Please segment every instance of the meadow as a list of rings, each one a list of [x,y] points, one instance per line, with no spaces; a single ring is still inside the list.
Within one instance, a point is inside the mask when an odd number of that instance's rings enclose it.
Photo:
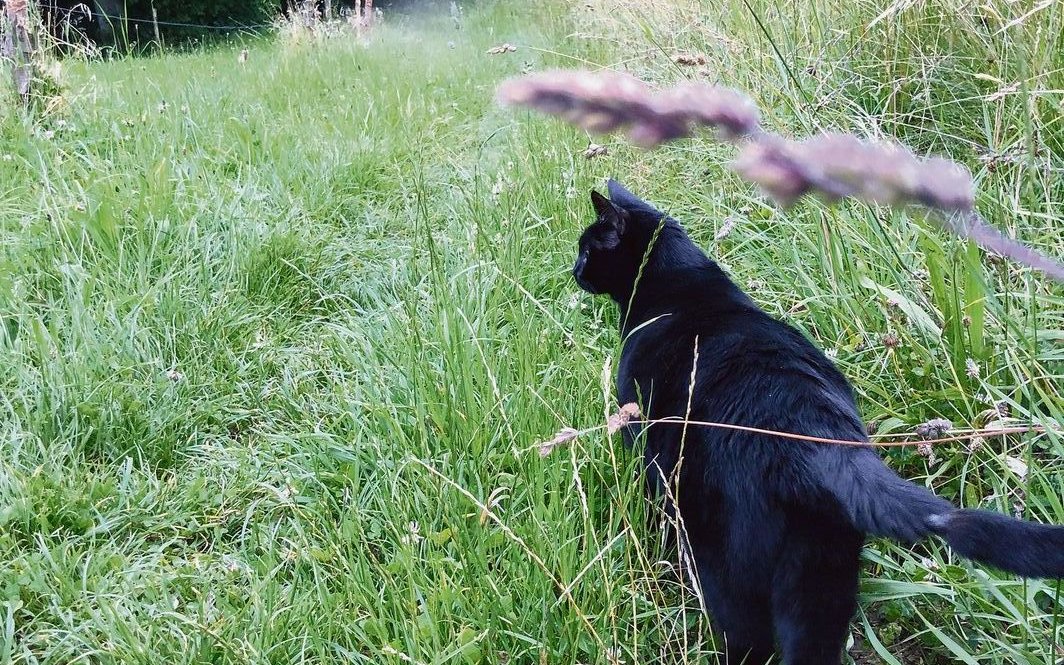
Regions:
[[[1064,383],[1064,292],[1040,276],[944,234],[916,215],[853,203],[830,208],[812,199],[782,211],[726,168],[735,151],[706,137],[647,152],[595,136],[609,153],[585,159],[589,137],[557,121],[496,106],[494,88],[508,76],[552,67],[615,67],[660,84],[693,77],[746,89],[766,112],[765,125],[794,137],[833,128],[901,139],[918,151],[953,156],[977,176],[979,209],[998,228],[1056,257],[1064,247],[1064,6],[1059,3],[835,0],[801,3],[595,0],[589,3],[484,2],[385,20],[364,39],[291,33],[160,55],[62,63],[62,94],[46,109],[27,115],[5,100],[0,126],[0,663],[716,663],[719,650],[682,569],[651,528],[635,456],[601,430],[541,458],[537,446],[563,426],[595,427],[616,407],[608,378],[620,348],[613,306],[579,291],[569,275],[578,234],[591,215],[587,192],[611,175],[674,215],[765,309],[797,326],[831,354],[855,386],[862,412],[877,434],[904,433],[935,417],[964,430],[1023,422],[1050,431],[885,452],[894,467],[956,502],[1064,524]],[[859,664],[1047,664],[1064,660],[1064,603],[1059,582],[1022,580],[970,565],[933,540],[911,548],[873,539],[866,547],[861,603],[848,656]],[[518,47],[495,56],[485,51],[504,42]]]

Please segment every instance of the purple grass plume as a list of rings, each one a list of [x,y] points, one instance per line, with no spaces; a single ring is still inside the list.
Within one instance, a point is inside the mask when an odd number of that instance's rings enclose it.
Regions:
[[[631,141],[643,147],[653,147],[668,141],[690,136],[697,126],[716,128],[723,139],[731,140],[758,132],[759,110],[748,97],[734,90],[697,84],[684,84],[664,92],[656,93],[640,80],[626,74],[611,72],[550,71],[526,76],[504,82],[498,90],[498,99],[502,104],[523,106],[559,117],[590,132],[602,134],[626,129]]]
[[[592,133],[606,133],[625,129],[631,142],[646,148],[693,135],[700,126],[716,129],[720,139],[735,142],[748,138],[732,167],[741,177],[755,183],[783,205],[790,205],[809,193],[833,202],[849,197],[897,207],[914,203],[941,213],[928,219],[957,236],[972,240],[985,249],[1038,270],[1064,283],[1064,264],[1000,233],[975,210],[975,191],[972,176],[966,168],[945,158],[920,158],[900,144],[865,142],[850,134],[827,133],[796,142],[761,130],[759,109],[745,94],[731,89],[690,82],[657,93],[637,78],[622,73],[558,70],[529,75],[505,81],[498,89],[498,100],[505,105],[522,106],[559,117]]]
[[[564,427],[550,440],[539,444],[538,449],[541,457],[546,457],[556,448],[562,445],[570,442],[576,439],[581,433],[580,431],[570,427]]]
[[[632,402],[624,405],[615,413],[609,416],[607,420],[607,432],[611,435],[616,433],[629,424],[633,419],[638,419],[641,415],[639,406],[636,403]]]
[[[814,192],[831,201],[850,197],[890,205],[916,203],[947,212],[972,210],[974,203],[974,187],[970,173],[958,164],[944,159],[920,159],[902,145],[865,142],[850,134],[826,133],[799,142],[789,141],[773,135],[765,135],[745,146],[733,166],[742,177],[756,183],[785,206],[807,193]]]

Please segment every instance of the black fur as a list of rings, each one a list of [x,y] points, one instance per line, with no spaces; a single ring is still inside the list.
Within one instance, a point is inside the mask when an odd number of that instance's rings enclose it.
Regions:
[[[1064,527],[1042,526],[983,511],[960,510],[925,489],[897,477],[870,448],[831,445],[711,428],[658,424],[645,429],[645,458],[649,487],[666,496],[666,510],[679,517],[706,604],[725,637],[730,662],[762,665],[778,647],[786,665],[838,665],[856,603],[860,552],[866,533],[911,543],[932,533],[942,536],[961,555],[1023,576],[1064,577]],[[648,419],[675,417],[729,423],[828,438],[864,441],[866,434],[847,381],[826,356],[796,330],[764,313],[691,241],[680,225],[610,180],[609,199],[592,192],[597,219],[582,235],[573,276],[585,291],[608,294],[619,306],[624,344],[616,382],[620,403],[638,401]],[[698,353],[692,393],[690,389],[695,347]]]

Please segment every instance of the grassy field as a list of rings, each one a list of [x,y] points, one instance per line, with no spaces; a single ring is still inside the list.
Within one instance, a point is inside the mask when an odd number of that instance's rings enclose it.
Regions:
[[[542,460],[535,445],[562,427],[600,424],[614,400],[602,383],[620,344],[609,304],[579,293],[569,274],[577,235],[591,212],[586,192],[610,174],[672,212],[766,309],[795,324],[836,356],[880,433],[903,432],[934,416],[964,428],[994,424],[1004,411],[1019,422],[1052,425],[1064,419],[1064,294],[1038,275],[989,258],[912,217],[856,204],[831,209],[812,201],[781,212],[726,170],[730,149],[699,139],[647,154],[609,141],[609,156],[584,160],[588,137],[556,122],[495,108],[493,87],[506,76],[553,66],[621,66],[656,82],[699,76],[749,89],[775,129],[800,136],[827,127],[900,137],[921,151],[952,154],[977,174],[980,210],[999,228],[1059,257],[1064,240],[1064,5],[993,0],[977,8],[959,0],[881,3],[646,2],[482,3],[461,14],[387,20],[367,41],[284,37],[250,44],[248,62],[238,63],[239,44],[197,53],[65,64],[63,102],[50,114],[28,117],[5,107],[0,132],[0,663],[716,663],[710,628],[678,567],[650,531],[635,462],[617,440],[594,434]],[[851,653],[858,663],[1054,663],[1064,657],[1064,601],[1059,583],[1020,580],[971,566],[934,541],[912,549],[872,541]],[[956,502],[1063,523],[1064,439],[1044,433],[890,454],[893,465]],[[675,66],[678,51],[704,54],[705,66]],[[505,40],[519,50],[493,57],[484,51]]]

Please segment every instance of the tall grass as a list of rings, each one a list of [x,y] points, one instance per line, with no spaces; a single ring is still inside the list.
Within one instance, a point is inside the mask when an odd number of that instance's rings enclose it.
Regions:
[[[760,303],[832,349],[880,431],[898,431],[934,416],[980,425],[999,402],[1017,419],[1047,425],[1061,420],[1061,292],[932,230],[860,205],[830,209],[811,203],[782,214],[721,168],[724,151],[697,141],[650,155],[611,143],[609,156],[585,161],[586,137],[552,122],[496,110],[491,100],[497,82],[522,71],[579,63],[624,66],[659,81],[694,73],[671,64],[675,50],[705,52],[712,78],[756,92],[769,124],[783,131],[820,126],[888,133],[965,161],[980,178],[980,206],[998,226],[1058,257],[1061,240],[1061,8],[1052,6],[1005,30],[957,3],[901,5],[869,29],[880,10],[870,4],[812,3],[795,9],[742,1],[709,7],[682,3],[584,7],[500,3],[380,26],[367,44],[348,39],[250,44],[246,64],[234,49],[67,66],[65,105],[42,119],[4,113],[0,135],[0,663],[411,662],[715,663],[716,646],[682,572],[658,545],[632,456],[603,434],[541,459],[535,445],[563,424],[599,423],[613,404],[602,378],[619,346],[612,309],[578,293],[567,272],[576,237],[588,214],[586,191],[611,174],[677,215]],[[1064,640],[1059,587],[974,569],[934,542],[912,550],[877,541],[868,546],[862,612],[854,626],[856,657],[897,662],[1047,663]],[[940,450],[938,460],[892,452],[892,463],[954,500],[1063,523],[1061,440],[1050,433]],[[1003,1],[989,5],[1006,23],[1022,11]],[[519,50],[491,57],[486,50],[505,41]]]

